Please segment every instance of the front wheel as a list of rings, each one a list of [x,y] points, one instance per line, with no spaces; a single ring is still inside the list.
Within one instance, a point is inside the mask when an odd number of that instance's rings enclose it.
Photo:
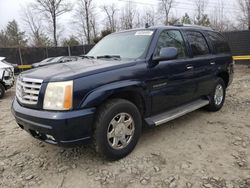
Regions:
[[[216,82],[214,89],[212,93],[209,97],[210,99],[210,104],[205,108],[209,111],[213,111],[214,112],[219,111],[222,107],[224,103],[225,99],[226,91],[225,81],[224,83],[223,79],[219,78],[218,79]]]
[[[97,152],[106,157],[113,160],[119,159],[124,157],[132,151],[136,145],[139,139],[141,133],[142,125],[140,112],[134,104],[126,100],[122,99],[114,99],[109,101],[100,107],[97,114],[95,125],[94,138],[94,142]]]

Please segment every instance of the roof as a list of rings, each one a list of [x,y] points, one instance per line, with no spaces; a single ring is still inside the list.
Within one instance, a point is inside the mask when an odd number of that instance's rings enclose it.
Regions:
[[[213,29],[209,27],[202,26],[189,24],[175,24],[177,25],[163,26],[165,25],[159,26],[153,26],[148,28],[151,29],[181,29],[179,28],[184,29],[190,29],[203,30],[207,30],[212,31]]]

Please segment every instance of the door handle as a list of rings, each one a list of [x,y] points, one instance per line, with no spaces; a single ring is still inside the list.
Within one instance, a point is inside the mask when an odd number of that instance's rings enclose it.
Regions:
[[[217,63],[213,62],[210,62],[210,65],[215,65]]]
[[[188,69],[186,70],[190,70],[194,69],[194,66],[190,65],[189,65],[185,67]]]

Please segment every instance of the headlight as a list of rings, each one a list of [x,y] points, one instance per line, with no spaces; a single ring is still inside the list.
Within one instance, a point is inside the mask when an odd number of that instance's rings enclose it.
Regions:
[[[54,82],[48,83],[45,94],[43,106],[43,109],[52,110],[68,110],[72,108],[72,101],[73,85],[73,81],[68,81],[64,82]]]

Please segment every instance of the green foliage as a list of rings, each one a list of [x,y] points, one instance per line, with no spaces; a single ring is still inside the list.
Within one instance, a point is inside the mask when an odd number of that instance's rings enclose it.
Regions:
[[[210,26],[210,20],[207,14],[203,14],[199,17],[197,16],[194,23],[197,25],[206,26]]]
[[[27,45],[27,40],[25,36],[25,32],[20,31],[20,30],[16,21],[14,20],[10,22],[9,21],[6,27],[6,29],[2,30],[0,34],[0,46],[3,47],[23,47]]]
[[[71,36],[69,37],[71,38],[65,39],[63,40],[62,45],[65,46],[76,46],[80,45],[79,41],[75,38],[77,37]]]
[[[181,19],[181,23],[184,24],[191,24],[192,23],[191,19],[188,14],[189,13],[185,13],[185,14]]]
[[[102,29],[101,34],[100,36],[93,39],[93,42],[96,44],[97,43],[103,38],[108,35],[112,33],[113,32],[109,29],[105,29],[107,30],[103,30]]]
[[[32,42],[31,46],[36,47],[44,47],[53,46],[53,43],[52,42],[47,35],[38,31],[37,30],[34,34],[34,36],[32,36]]]

